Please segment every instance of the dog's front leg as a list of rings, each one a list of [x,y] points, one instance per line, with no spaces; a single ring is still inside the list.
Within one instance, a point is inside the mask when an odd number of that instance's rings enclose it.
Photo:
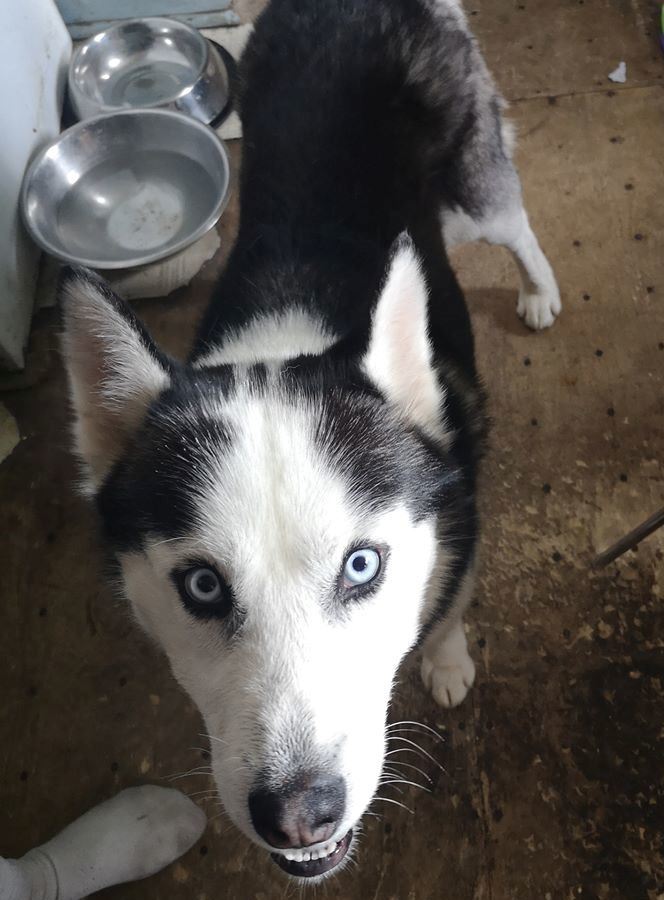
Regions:
[[[475,667],[468,651],[467,641],[464,629],[463,621],[460,617],[453,625],[446,621],[439,623],[424,643],[421,670],[422,678],[425,686],[432,694],[437,703],[444,707],[453,707],[459,705],[466,696],[475,679]]]
[[[455,707],[463,701],[475,679],[475,666],[469,653],[467,641],[464,629],[463,616],[472,598],[475,581],[475,564],[474,559],[468,567],[462,580],[453,604],[445,618],[439,621],[424,641],[421,668],[421,676],[426,689],[430,691],[438,704],[446,708]]]

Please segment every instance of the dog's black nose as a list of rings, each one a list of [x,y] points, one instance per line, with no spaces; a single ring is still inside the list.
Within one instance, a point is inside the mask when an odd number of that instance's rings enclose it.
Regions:
[[[345,782],[340,776],[302,776],[295,784],[281,791],[268,790],[263,788],[254,789],[249,797],[249,808],[252,821],[257,833],[270,845],[279,849],[300,848],[328,841],[336,831],[345,809]]]

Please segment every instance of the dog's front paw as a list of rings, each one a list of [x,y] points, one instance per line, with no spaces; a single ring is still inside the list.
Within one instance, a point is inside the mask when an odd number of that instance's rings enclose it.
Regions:
[[[463,641],[463,645],[452,646],[447,643],[438,648],[438,652],[430,656],[425,651],[421,666],[421,674],[424,685],[432,694],[436,702],[440,705],[447,708],[458,706],[465,698],[475,679],[475,666]]]
[[[547,291],[540,293],[529,293],[521,289],[517,306],[517,313],[524,321],[527,326],[534,330],[542,330],[553,325],[557,316],[561,311],[561,301],[557,286],[553,285]]]

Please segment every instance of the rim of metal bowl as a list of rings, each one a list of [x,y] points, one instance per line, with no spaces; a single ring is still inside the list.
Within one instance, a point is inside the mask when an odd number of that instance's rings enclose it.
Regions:
[[[138,107],[135,109],[160,109],[164,104],[172,103],[192,90],[194,85],[206,68],[210,54],[210,41],[198,29],[180,20],[165,16],[149,16],[123,20],[99,31],[85,40],[75,48],[70,60],[67,75],[67,83],[70,96],[83,96],[89,100],[89,96],[82,91],[73,77],[74,69],[85,49],[94,43],[96,38],[122,29],[130,25],[158,21],[165,21],[178,26],[192,35],[204,46],[204,59],[196,71],[192,70],[192,81],[191,85],[169,98],[165,98],[150,105]],[[130,107],[125,108],[113,106],[106,104],[96,104],[100,109],[108,112],[129,110]]]
[[[218,222],[226,207],[230,196],[230,166],[228,154],[224,142],[210,126],[179,111],[141,108],[101,114],[77,123],[65,130],[38,150],[26,169],[23,179],[20,194],[22,219],[33,240],[44,250],[61,261],[103,270],[130,269],[168,258],[196,242]],[[67,136],[92,126],[100,121],[128,116],[157,117],[176,119],[186,122],[189,127],[205,132],[218,147],[226,178],[226,186],[214,209],[195,231],[171,246],[166,250],[157,250],[129,260],[113,261],[67,255],[60,249],[47,240],[33,225],[27,213],[27,197],[35,170],[49,151]]]

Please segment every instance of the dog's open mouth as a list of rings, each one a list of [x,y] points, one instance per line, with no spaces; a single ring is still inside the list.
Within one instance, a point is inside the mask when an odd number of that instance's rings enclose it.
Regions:
[[[272,853],[271,857],[284,871],[293,876],[302,877],[314,877],[322,875],[334,869],[345,857],[352,841],[353,832],[351,828],[346,835],[338,842],[330,843],[315,851],[309,851],[305,849],[292,850],[281,853]]]

